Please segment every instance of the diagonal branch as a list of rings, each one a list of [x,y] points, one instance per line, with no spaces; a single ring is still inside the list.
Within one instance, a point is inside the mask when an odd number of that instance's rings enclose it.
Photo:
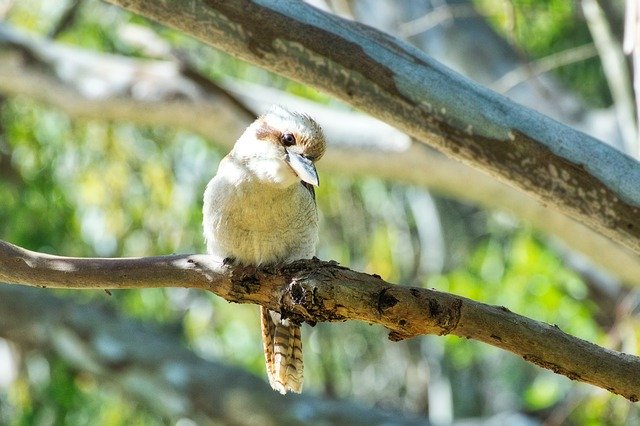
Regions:
[[[109,0],[132,11],[183,31],[233,55],[283,75],[317,87],[389,123],[448,154],[485,170],[564,212],[613,239],[640,253],[640,167],[635,160],[588,136],[511,101],[458,75],[411,46],[372,28],[328,14],[299,1],[218,1],[158,2],[151,0]]]
[[[522,356],[525,360],[576,380],[599,386],[633,401],[640,399],[640,357],[606,349],[562,332],[559,328],[518,315],[503,307],[489,305],[451,294],[428,289],[393,285],[376,276],[354,271],[337,264],[316,259],[299,261],[272,269],[258,269],[250,267],[227,268],[208,255],[177,255],[137,258],[77,258],[54,256],[31,251],[0,241],[0,282],[52,288],[83,289],[116,289],[162,287],[182,287],[209,290],[231,302],[260,304],[300,322],[359,320],[382,325],[390,330],[389,339],[396,341],[423,334],[452,335],[478,340]]]

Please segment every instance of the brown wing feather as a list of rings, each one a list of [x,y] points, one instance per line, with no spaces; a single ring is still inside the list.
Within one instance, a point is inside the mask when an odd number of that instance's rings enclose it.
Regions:
[[[263,346],[264,350],[267,373],[270,384],[275,389],[272,378],[275,374],[274,361],[274,352],[273,343],[275,336],[275,324],[272,320],[268,309],[262,307],[260,308],[261,316],[261,323]]]

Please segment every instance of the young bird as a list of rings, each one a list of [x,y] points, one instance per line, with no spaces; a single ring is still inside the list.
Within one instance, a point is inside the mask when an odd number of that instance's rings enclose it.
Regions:
[[[289,111],[279,106],[274,106],[250,125],[238,140],[230,153],[221,161],[216,175],[208,184],[204,195],[203,224],[208,253],[236,264],[261,266],[285,263],[314,256],[318,237],[318,219],[314,189],[320,182],[314,164],[325,152],[325,140],[320,126],[307,115]],[[290,391],[301,393],[303,378],[303,368],[300,326],[280,317],[277,313],[261,307],[262,334],[268,378],[272,388],[283,394]]]

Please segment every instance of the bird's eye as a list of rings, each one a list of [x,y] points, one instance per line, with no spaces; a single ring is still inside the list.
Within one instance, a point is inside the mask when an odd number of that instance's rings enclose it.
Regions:
[[[295,144],[296,142],[296,140],[293,134],[289,133],[284,133],[281,138],[283,145],[287,146],[291,146]]]

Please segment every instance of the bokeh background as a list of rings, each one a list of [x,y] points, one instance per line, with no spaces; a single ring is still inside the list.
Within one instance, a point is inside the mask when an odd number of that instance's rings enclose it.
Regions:
[[[310,88],[234,59],[187,36],[99,1],[0,0],[0,71],[18,63],[36,75],[31,83],[5,73],[0,90],[0,239],[34,250],[70,256],[136,256],[204,252],[201,224],[202,192],[241,127],[268,102],[289,104],[290,98],[261,95],[263,87],[303,98],[347,118],[330,126],[349,127],[350,108]],[[412,182],[380,178],[375,169],[360,168],[356,174],[320,163],[321,185],[316,193],[321,217],[319,258],[333,259],[353,269],[375,273],[392,282],[432,288],[507,307],[518,314],[557,325],[569,333],[607,347],[637,354],[639,350],[638,285],[614,267],[608,270],[570,248],[570,244],[506,211],[488,200],[482,206],[439,188],[434,191]],[[183,289],[152,289],[103,292],[14,289],[0,292],[0,425],[199,424],[232,422],[190,407],[154,402],[151,369],[129,362],[111,366],[92,350],[117,351],[117,339],[97,339],[116,322],[165,336],[167,344],[229,368],[237,367],[265,381],[257,307],[229,303],[206,292]],[[383,30],[409,41],[460,73],[633,154],[636,130],[633,71],[626,56],[622,66],[608,66],[601,53],[612,49],[622,53],[624,1],[533,0],[315,1],[314,5]],[[479,342],[452,337],[426,336],[392,344],[381,327],[355,322],[304,326],[305,393],[330,401],[343,399],[362,407],[374,407],[435,424],[583,425],[598,424],[640,424],[640,408],[623,398],[536,367],[511,354]],[[230,118],[203,114],[198,124],[178,126],[171,111],[182,111],[180,104],[215,102],[199,93],[214,93],[249,110],[228,109]],[[79,320],[77,308],[101,313],[101,321],[89,324]],[[244,407],[247,417],[234,423],[278,423],[278,413],[259,421],[251,418],[251,407]],[[153,358],[154,346],[141,339],[138,351]],[[38,85],[49,78],[55,84],[46,90]],[[87,71],[69,58],[92,64]],[[74,106],[74,97],[84,98],[84,107]],[[133,368],[141,377],[119,373]],[[128,104],[124,100],[140,97],[144,102]],[[452,169],[445,179],[460,180]],[[254,388],[255,393],[270,392],[266,386]],[[109,107],[101,119],[101,105]]]

